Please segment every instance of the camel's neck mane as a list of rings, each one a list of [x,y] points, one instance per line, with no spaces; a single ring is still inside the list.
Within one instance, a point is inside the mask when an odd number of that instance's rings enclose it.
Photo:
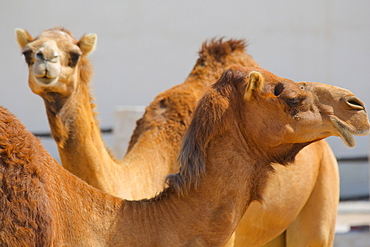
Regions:
[[[193,187],[197,187],[205,170],[205,161],[206,151],[209,142],[212,137],[225,131],[229,125],[228,121],[222,121],[228,118],[229,111],[228,111],[231,100],[231,95],[234,95],[233,98],[239,98],[233,85],[229,83],[225,83],[224,77],[231,76],[226,73],[220,79],[204,96],[199,103],[194,113],[194,116],[189,128],[184,137],[178,160],[180,164],[180,172],[177,174],[168,176],[167,181],[178,193],[186,193]],[[242,80],[242,75],[240,74],[234,81]]]
[[[217,80],[221,73],[220,68],[223,70],[234,63],[238,63],[242,62],[240,61],[241,53],[245,63],[245,66],[259,66],[245,51],[247,46],[246,41],[242,40],[235,40],[231,39],[224,42],[222,38],[220,39],[214,39],[204,42],[199,52],[198,51],[199,56],[191,74],[196,77],[203,78],[205,73],[204,68],[208,66],[213,69],[209,69],[206,71],[218,76],[214,79]],[[235,56],[235,62],[232,62]]]
[[[229,55],[236,51],[245,52],[245,49],[247,45],[245,41],[243,40],[234,40],[232,39],[225,42],[224,42],[222,38],[220,39],[212,39],[203,43],[201,48],[199,52],[198,51],[199,57],[197,61],[197,65],[203,65],[206,61],[207,56],[212,58],[213,60],[221,62],[225,62],[225,58]]]

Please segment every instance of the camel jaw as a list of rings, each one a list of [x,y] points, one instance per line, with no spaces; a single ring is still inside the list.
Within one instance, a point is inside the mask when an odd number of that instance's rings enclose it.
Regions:
[[[359,130],[355,129],[355,127],[349,125],[337,118],[333,116],[330,116],[329,118],[337,131],[339,136],[348,147],[352,148],[356,146],[356,142],[354,137],[353,136],[353,135],[360,136],[366,135],[370,133],[370,129],[368,128],[363,130]]]

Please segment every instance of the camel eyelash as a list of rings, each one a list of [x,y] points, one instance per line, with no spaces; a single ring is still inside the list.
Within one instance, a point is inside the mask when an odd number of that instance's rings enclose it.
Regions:
[[[32,50],[25,50],[27,51],[23,51],[22,53],[24,57],[26,62],[28,65],[32,65],[33,64],[32,59]]]
[[[296,107],[300,105],[306,98],[307,97],[298,97],[296,98],[284,99],[284,100],[288,106],[292,107]]]
[[[81,55],[78,53],[74,52],[70,52],[69,56],[70,56],[69,62],[68,66],[71,67],[75,67]]]

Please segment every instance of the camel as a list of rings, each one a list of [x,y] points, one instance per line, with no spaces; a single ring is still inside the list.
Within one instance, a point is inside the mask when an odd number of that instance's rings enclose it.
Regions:
[[[363,103],[347,90],[323,84],[306,82],[297,83],[277,76],[261,68],[232,66],[205,94],[200,101],[182,143],[179,154],[180,172],[167,177],[168,187],[155,197],[138,201],[128,201],[105,193],[90,186],[61,167],[47,152],[36,138],[9,112],[0,107],[0,191],[1,223],[0,242],[8,246],[224,246],[250,203],[255,200],[262,201],[265,187],[273,170],[272,163],[289,164],[304,146],[332,135],[341,137],[346,144],[355,145],[352,135],[367,135],[370,131],[370,127]]]
[[[74,39],[69,31],[57,28],[44,31],[35,39],[24,30],[16,29],[18,41],[29,66],[29,85],[32,91],[42,97],[44,101],[52,135],[57,144],[62,164],[65,168],[95,187],[113,195],[128,199],[138,199],[152,197],[164,188],[163,180],[168,174],[179,171],[174,163],[180,147],[181,139],[190,121],[190,117],[198,100],[207,86],[216,81],[224,69],[240,60],[239,64],[245,66],[254,66],[258,65],[244,51],[244,42],[231,40],[224,42],[215,40],[203,45],[200,57],[192,72],[184,83],[160,94],[150,106],[146,108],[146,112],[139,125],[140,130],[136,130],[127,154],[122,160],[117,161],[105,147],[96,118],[94,99],[90,93],[89,84],[92,72],[91,65],[86,56],[94,49],[97,37],[93,34],[86,35],[78,41]],[[55,55],[58,57],[56,62],[46,61]],[[46,74],[41,75],[45,69],[44,64],[49,67]],[[37,57],[39,53],[43,54],[41,60]],[[210,66],[212,70],[203,68]],[[222,55],[227,52],[227,56]]]
[[[233,64],[245,66],[259,66],[245,51],[245,41],[239,40],[213,40],[202,45],[198,60],[186,81],[158,95],[146,109],[145,114],[138,122],[129,146],[128,153],[122,161],[116,161],[105,148],[100,133],[89,87],[91,68],[87,56],[95,47],[97,35],[86,35],[78,41],[74,39],[69,31],[62,29],[52,29],[44,31],[36,40],[24,30],[16,29],[17,38],[29,66],[29,84],[33,92],[41,96],[44,100],[53,137],[57,143],[63,166],[93,186],[113,195],[129,199],[139,199],[152,196],[163,188],[163,180],[166,175],[178,170],[175,161],[182,137],[189,124],[195,105],[207,87],[218,79],[224,69]],[[309,145],[298,154],[295,164],[285,167],[274,164],[275,173],[271,176],[266,188],[263,203],[253,202],[247,211],[237,230],[235,246],[262,246],[273,239],[273,243],[298,241],[307,245],[319,243],[323,246],[330,246],[334,237],[335,220],[339,198],[339,178],[336,160],[328,144],[323,140]],[[46,62],[53,67],[62,66],[59,70],[76,76],[61,75],[62,79],[70,77],[71,81],[62,80],[58,83],[54,78],[46,79],[47,75],[40,79],[38,75],[39,65],[45,63],[36,57],[39,51],[43,51],[58,55],[56,63]],[[75,65],[74,70],[67,66],[69,63]],[[306,212],[310,212],[311,217],[307,217]]]

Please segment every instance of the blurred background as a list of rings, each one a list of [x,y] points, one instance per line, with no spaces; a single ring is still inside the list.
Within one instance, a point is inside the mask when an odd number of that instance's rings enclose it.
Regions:
[[[186,1],[124,0],[99,1],[95,0],[72,0],[54,1],[40,0],[26,1],[14,0],[10,1],[0,0],[0,104],[18,116],[32,133],[49,133],[49,128],[42,99],[31,92],[27,84],[27,67],[15,38],[14,28],[22,28],[27,30],[35,37],[43,30],[57,26],[61,26],[71,31],[77,40],[86,33],[96,33],[98,37],[97,49],[90,57],[94,66],[93,88],[102,128],[110,130],[114,124],[114,110],[119,106],[147,106],[157,94],[175,85],[183,82],[195,63],[201,44],[208,39],[221,37],[248,40],[248,51],[261,66],[279,76],[298,81],[312,81],[321,82],[349,89],[370,107],[370,0],[317,0],[305,1],[301,0],[249,1],[190,0]],[[368,163],[369,137],[356,137],[357,145],[354,149],[347,148],[339,138],[331,136],[328,140],[338,160],[341,174],[341,199],[365,198],[369,197],[369,167]],[[59,159],[54,142],[51,138],[43,137],[42,142],[55,158]],[[109,147],[114,145],[111,132],[103,136]]]

